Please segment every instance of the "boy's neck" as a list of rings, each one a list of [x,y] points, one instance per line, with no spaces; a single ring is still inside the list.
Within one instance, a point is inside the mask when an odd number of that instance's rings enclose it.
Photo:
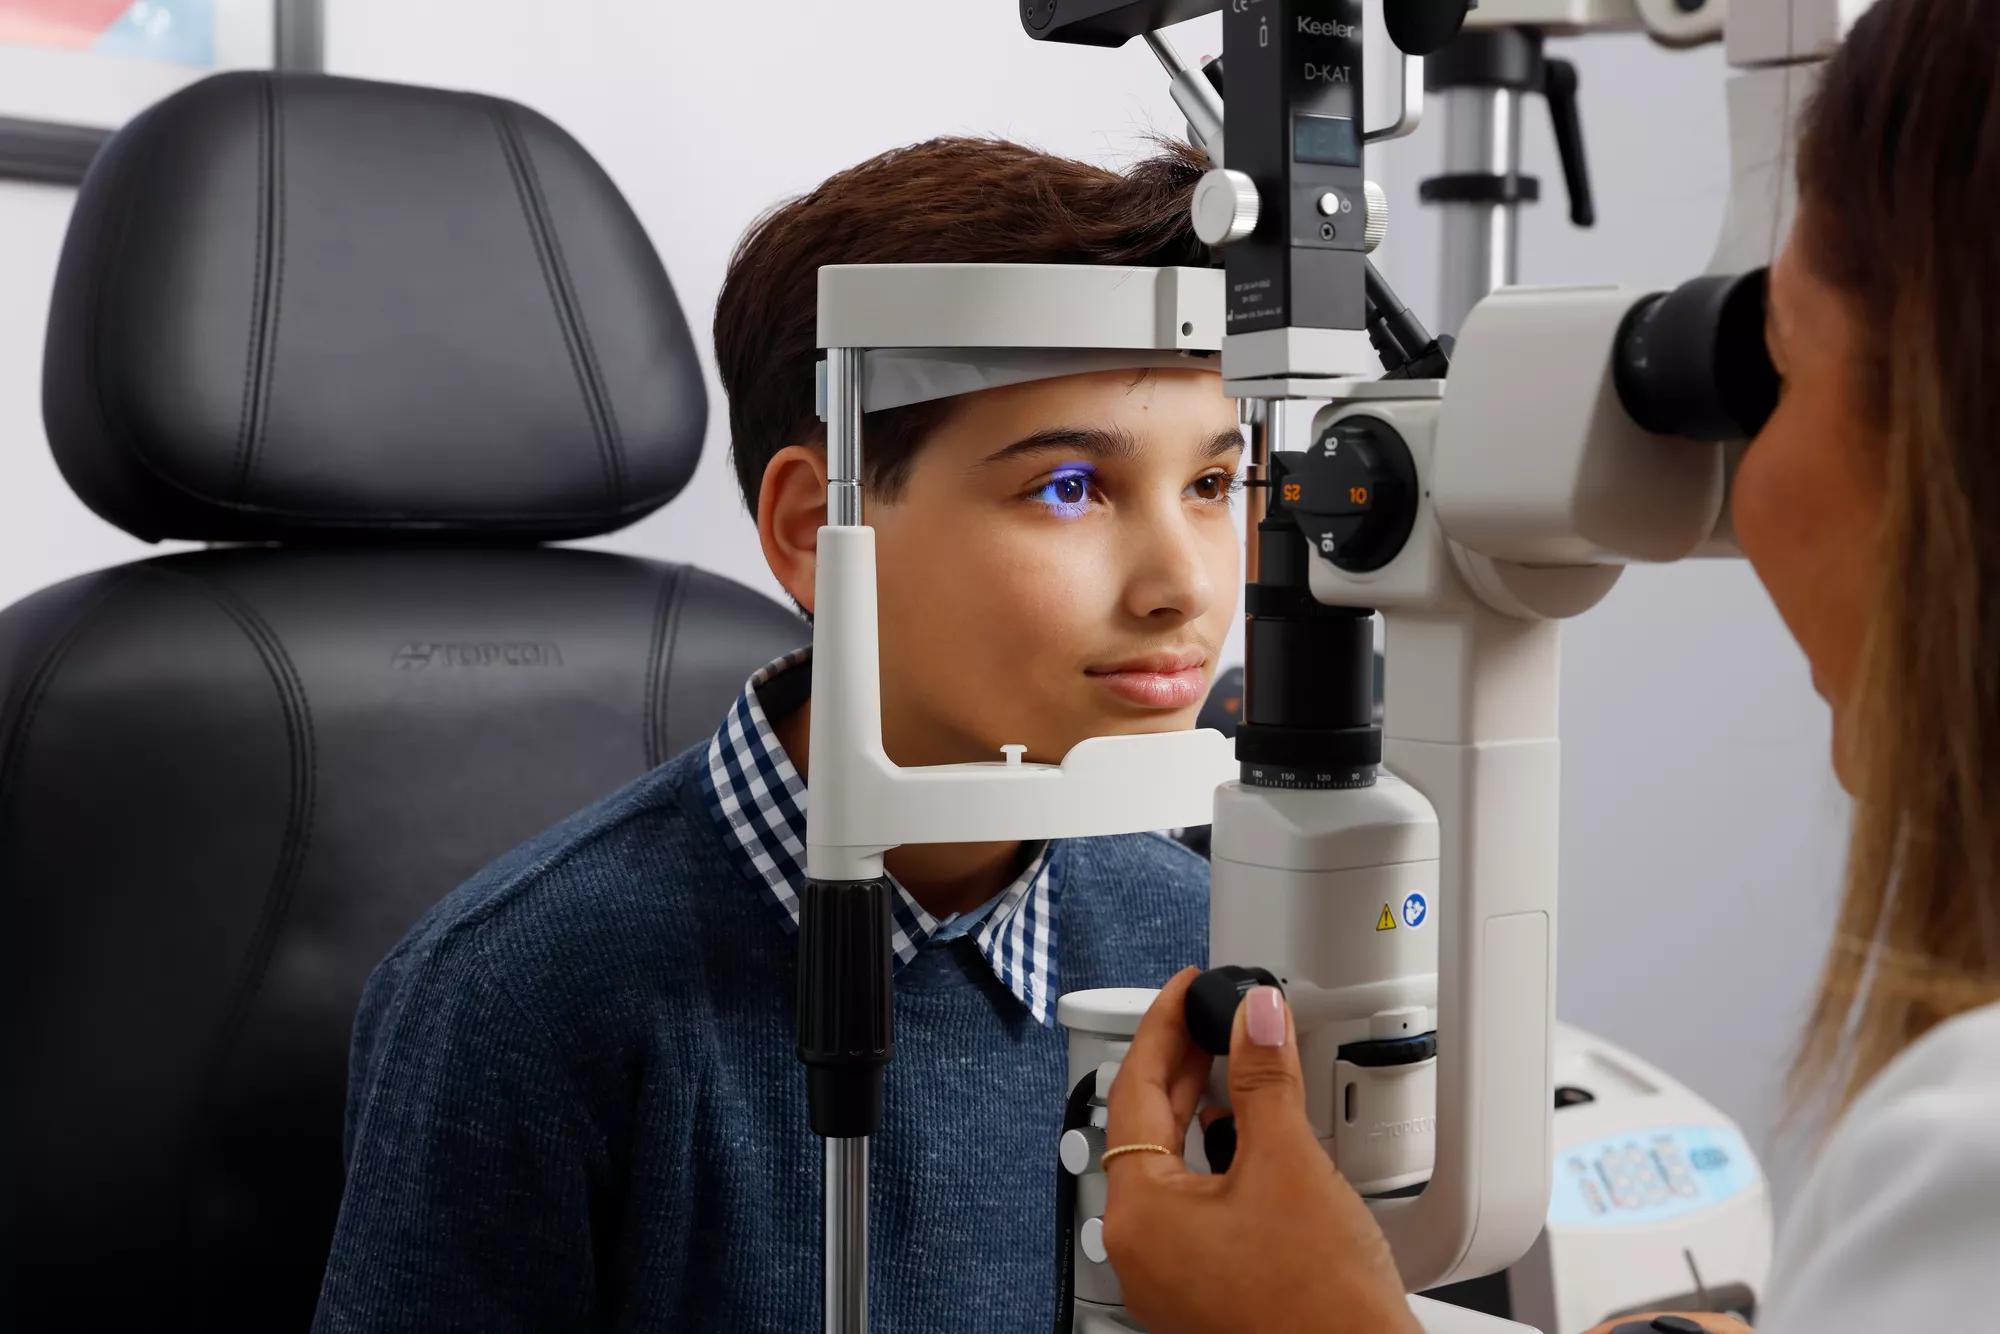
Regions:
[[[893,849],[885,855],[886,868],[932,917],[940,919],[972,910],[1006,889],[1020,873],[1021,845],[1019,841],[995,843],[954,843],[907,845]],[[808,778],[811,699],[772,723],[772,730],[801,777]],[[892,753],[898,763],[908,762]]]

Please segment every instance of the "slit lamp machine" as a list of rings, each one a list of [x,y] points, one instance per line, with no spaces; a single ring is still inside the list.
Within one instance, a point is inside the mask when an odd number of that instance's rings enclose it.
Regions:
[[[1621,1124],[1564,1158],[1578,1179],[1552,1203],[1559,1026],[1554,1022],[1559,792],[1557,701],[1560,624],[1610,595],[1625,565],[1735,554],[1727,500],[1733,457],[1771,411],[1776,382],[1762,344],[1764,275],[1794,211],[1790,143],[1815,71],[1866,2],[1862,0],[1385,0],[1400,96],[1391,124],[1365,126],[1360,0],[1016,0],[1028,37],[1112,47],[1140,37],[1166,67],[1170,94],[1213,166],[1193,192],[1193,225],[1221,267],[1151,269],[1016,265],[839,265],[820,270],[817,324],[829,468],[827,525],[819,532],[806,888],[801,909],[798,1033],[813,1131],[824,1139],[825,1331],[867,1329],[867,1159],[893,1043],[886,851],[904,843],[1035,840],[1212,824],[1211,967],[1189,998],[1193,1036],[1221,1056],[1239,996],[1261,979],[1283,985],[1299,1029],[1309,1119],[1340,1170],[1368,1198],[1412,1293],[1479,1279],[1560,1245],[1586,1271],[1616,1260],[1559,1228],[1565,1211],[1653,1210],[1663,1227],[1718,1181],[1714,1135],[1620,1141]],[[1052,375],[1189,363],[1218,366],[1251,445],[1245,703],[1233,742],[1214,730],[1086,739],[1055,765],[1024,762],[1018,750],[991,762],[902,769],[881,742],[874,543],[862,506],[863,412]],[[1667,46],[1726,40],[1733,185],[1711,271],[1663,294],[1610,286],[1514,287],[1517,213],[1538,191],[1518,166],[1523,99],[1549,100],[1575,222],[1592,214],[1570,67],[1542,51],[1543,36],[1643,30]],[[1103,989],[1061,996],[1072,1092],[1059,1153],[1059,1326],[1086,1334],[1135,1330],[1101,1246],[1103,1097],[1153,992]],[[1369,259],[1387,229],[1383,197],[1364,176],[1365,149],[1417,130],[1428,80],[1445,105],[1446,172],[1422,191],[1445,215],[1444,316],[1457,338],[1435,337],[1396,297]],[[1563,1334],[1619,1309],[1576,1277],[1517,1287],[1514,1315]],[[1769,1216],[1760,1180],[1708,1276],[1730,1292],[1762,1281]],[[1222,9],[1223,58],[1186,67],[1158,29]],[[1524,1328],[1424,1297],[1411,1301],[1433,1332]],[[1320,404],[1303,439],[1277,441],[1286,400]],[[1373,717],[1374,616],[1382,617],[1387,665],[1383,718]],[[1196,1161],[1228,1148],[1190,1135]]]

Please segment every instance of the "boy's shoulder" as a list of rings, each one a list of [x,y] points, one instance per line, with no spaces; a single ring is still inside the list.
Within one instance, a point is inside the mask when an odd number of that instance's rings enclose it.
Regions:
[[[518,995],[562,979],[566,986],[585,986],[635,954],[690,937],[691,890],[728,868],[699,787],[706,746],[697,746],[594,802],[496,859],[445,896],[407,934],[378,970],[377,981],[393,982],[395,976],[449,957],[484,972],[488,980]]]

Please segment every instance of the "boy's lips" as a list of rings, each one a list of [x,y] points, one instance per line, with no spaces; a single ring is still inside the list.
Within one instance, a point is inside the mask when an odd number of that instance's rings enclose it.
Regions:
[[[1156,652],[1086,670],[1086,675],[1127,701],[1150,709],[1179,710],[1199,704],[1205,688],[1206,652],[1194,648]]]

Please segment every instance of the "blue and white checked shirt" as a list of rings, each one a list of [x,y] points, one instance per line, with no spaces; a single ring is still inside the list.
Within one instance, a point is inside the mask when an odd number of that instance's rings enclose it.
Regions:
[[[742,857],[781,913],[788,930],[797,931],[800,889],[805,882],[806,787],[772,730],[763,701],[764,691],[786,673],[810,662],[809,646],[770,663],[750,678],[709,745],[705,787],[711,811],[724,828],[731,851]],[[939,921],[891,877],[894,967],[906,965],[926,943],[969,934],[999,981],[1044,1025],[1052,1025],[1057,992],[1055,930],[1058,889],[1050,871],[1049,845],[1043,844],[1013,884],[982,906]]]

